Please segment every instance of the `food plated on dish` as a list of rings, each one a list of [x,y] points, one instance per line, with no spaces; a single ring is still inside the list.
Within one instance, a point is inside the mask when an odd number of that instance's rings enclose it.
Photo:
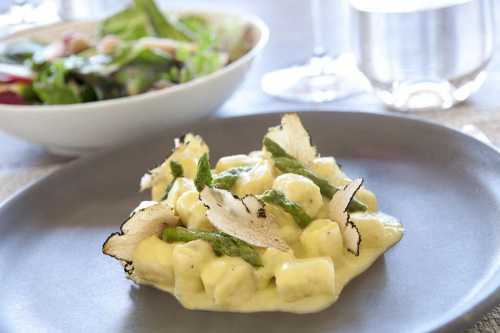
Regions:
[[[348,179],[333,157],[320,157],[296,114],[283,115],[281,126],[270,128],[264,137],[262,149],[246,154],[221,157],[212,169],[209,158],[209,147],[200,136],[190,133],[176,140],[173,152],[161,165],[146,173],[141,180],[141,189],[151,189],[152,200],[142,202],[122,225],[119,232],[112,234],[103,245],[103,252],[119,260],[123,265],[127,277],[139,284],[151,285],[173,294],[185,308],[237,312],[278,311],[305,313],[320,311],[335,302],[346,284],[369,267],[374,261],[402,237],[403,228],[396,218],[379,212],[376,196],[364,186],[362,179]]]
[[[212,73],[239,59],[251,49],[253,45],[251,26],[237,20],[210,20],[206,16],[194,13],[181,15],[171,12],[164,15],[156,6],[154,0],[135,0],[131,6],[98,23],[97,33],[87,33],[76,30],[69,30],[48,43],[31,39],[20,39],[3,43],[0,53],[0,104],[76,104],[136,95],[150,91],[166,89]]]
[[[197,21],[206,22],[209,30],[201,35],[208,36],[213,29],[221,44],[213,42],[223,48],[205,52],[198,49],[184,53],[193,42],[178,42],[157,36],[149,26],[147,31],[152,35],[129,41],[127,36],[120,38],[120,46],[116,50],[132,48],[134,52],[126,53],[126,57],[117,59],[123,66],[104,63],[113,58],[107,55],[92,56],[100,66],[83,66],[87,61],[76,61],[72,64],[70,59],[80,59],[87,53],[92,53],[95,47],[82,51],[83,56],[55,58],[56,64],[62,62],[103,73],[109,70],[116,70],[110,77],[124,84],[111,84],[119,89],[105,89],[101,91],[99,87],[110,82],[106,76],[100,75],[99,80],[93,81],[93,75],[84,75],[95,88],[80,90],[85,86],[79,78],[77,85],[66,83],[61,90],[71,89],[70,96],[75,92],[76,99],[89,101],[74,104],[0,104],[0,130],[40,145],[59,154],[80,155],[140,139],[209,115],[229,97],[243,81],[254,60],[266,44],[269,36],[268,28],[263,21],[252,15],[228,10],[187,8],[183,9],[169,9],[164,15],[177,24],[181,22],[195,26]],[[70,43],[75,35],[66,32],[79,32],[80,36],[99,36],[103,21],[69,21],[17,32],[5,39],[4,44],[19,41],[33,40],[48,45],[54,44],[57,50],[66,41],[67,46],[73,48]],[[45,83],[61,87],[61,67],[53,68],[59,75],[52,75],[52,68],[37,88],[43,88]],[[157,59],[171,69],[163,74],[160,80],[156,81],[157,71],[150,77],[152,63],[156,63]],[[209,74],[207,70],[213,69],[210,59],[228,58],[228,63]],[[190,64],[179,69],[180,61],[166,51],[171,49],[177,56],[185,57]],[[179,75],[180,84],[166,80],[171,75]],[[55,94],[46,94],[51,102],[58,103]],[[65,73],[64,80],[72,78],[73,72]],[[13,88],[14,92],[6,95],[16,99],[17,90]],[[13,77],[4,78],[17,87]],[[134,94],[153,84],[145,93]],[[193,44],[208,45],[203,39]],[[112,44],[118,39],[111,37],[106,39]],[[12,68],[13,64],[3,64],[4,72],[6,67]],[[194,77],[188,67],[199,73]],[[200,59],[207,59],[198,67]],[[112,25],[108,30],[120,28]],[[178,54],[176,46],[182,46]],[[23,54],[19,48],[16,54]],[[99,100],[90,102],[96,96]],[[111,98],[122,95],[126,97]],[[21,72],[18,76],[26,75]]]

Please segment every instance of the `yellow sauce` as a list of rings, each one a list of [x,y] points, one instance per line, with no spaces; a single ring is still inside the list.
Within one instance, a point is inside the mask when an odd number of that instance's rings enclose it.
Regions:
[[[193,274],[185,274],[185,268],[177,268],[173,254],[185,249],[187,243],[167,244],[155,236],[143,240],[136,249],[134,255],[134,264],[136,268],[132,276],[135,281],[142,284],[148,284],[172,294],[188,309],[240,312],[275,311],[284,311],[298,313],[306,313],[319,311],[329,306],[336,301],[345,285],[352,279],[363,272],[382,254],[402,238],[403,228],[395,218],[381,213],[357,214],[359,219],[368,218],[377,220],[383,225],[383,237],[374,244],[361,244],[360,255],[356,257],[344,249],[343,253],[334,260],[330,257],[308,257],[304,250],[300,251],[301,244],[296,245],[295,258],[282,262],[275,270],[286,276],[284,265],[292,265],[297,262],[305,267],[309,266],[307,270],[290,271],[290,276],[296,281],[304,281],[304,289],[311,285],[318,286],[312,295],[300,296],[300,285],[288,286],[284,295],[278,291],[276,274],[264,288],[259,283],[260,271],[269,267],[254,268],[238,258],[224,256],[219,258],[210,253],[194,263]],[[233,268],[229,274],[241,274],[234,282],[234,286],[227,286],[215,297],[210,286],[204,283],[210,279],[217,283],[222,280],[229,271],[217,272],[218,267],[227,265]],[[143,276],[141,267],[151,267],[155,261],[162,263],[154,267],[163,267],[156,276]],[[323,274],[328,275],[334,281],[323,281],[325,287],[321,289]],[[327,268],[330,260],[334,270],[330,273]],[[189,265],[189,258],[185,257],[187,261],[183,260],[182,265]],[[200,240],[196,247],[204,246]],[[208,278],[202,281],[201,275]],[[207,251],[206,247],[199,251]],[[289,290],[294,290],[290,295]]]

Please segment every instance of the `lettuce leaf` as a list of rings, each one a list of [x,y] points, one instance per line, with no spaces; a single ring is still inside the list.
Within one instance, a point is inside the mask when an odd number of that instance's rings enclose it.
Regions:
[[[99,34],[101,37],[109,34],[114,35],[124,40],[135,40],[149,35],[148,26],[148,19],[142,10],[135,6],[131,6],[100,22],[99,30]]]
[[[67,84],[65,78],[67,72],[63,61],[56,61],[49,65],[41,72],[39,74],[33,84],[33,90],[44,104],[69,104],[80,103],[81,99],[78,93],[78,87],[74,84]]]
[[[191,41],[192,37],[189,35],[189,31],[182,23],[165,16],[160,11],[153,0],[135,0],[132,5],[101,22],[99,29],[99,35],[102,36],[110,34],[114,35],[124,40],[136,40],[148,36],[154,36],[184,41]]]
[[[183,41],[191,41],[192,39],[189,35],[189,31],[179,22],[164,16],[156,5],[154,0],[134,0],[135,8],[140,8],[147,17],[150,25],[154,33],[157,37],[173,39]]]

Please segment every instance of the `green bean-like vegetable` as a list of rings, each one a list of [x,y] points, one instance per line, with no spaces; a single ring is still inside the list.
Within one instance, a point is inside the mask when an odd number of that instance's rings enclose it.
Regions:
[[[212,183],[214,187],[227,190],[230,190],[234,185],[242,173],[250,171],[252,167],[235,167],[222,172],[215,176]]]
[[[284,157],[295,160],[295,158],[287,153],[282,147],[271,139],[267,138],[269,137],[264,137],[263,142],[263,144],[267,151],[271,153],[274,159],[275,158],[280,157]]]
[[[234,257],[239,257],[256,267],[262,266],[262,262],[259,254],[253,246],[241,240],[222,232],[214,231],[191,230],[184,227],[166,227],[162,233],[162,239],[167,242],[186,242],[201,239],[207,241],[212,247],[216,255],[226,255]]]
[[[274,190],[268,190],[259,197],[262,201],[267,203],[275,205],[280,207],[292,216],[295,222],[302,228],[304,228],[311,223],[313,219],[304,211],[302,207],[291,201],[287,199],[285,195],[281,192]]]
[[[166,200],[168,196],[168,195],[172,188],[177,178],[183,177],[183,169],[182,165],[177,162],[171,159],[170,163],[170,167],[171,173],[173,177],[172,181],[170,182],[165,191],[165,193],[163,197],[162,196],[162,200]]]
[[[290,155],[278,144],[265,136],[263,143],[267,150],[272,154],[275,165],[282,173],[293,173],[298,174],[310,179],[312,181],[318,186],[322,195],[330,200],[339,189],[333,186],[326,180],[317,176],[312,172],[306,169],[302,163]],[[368,207],[354,197],[348,207],[348,212],[366,211]]]
[[[275,165],[281,172],[286,173],[293,173],[298,174],[310,179],[312,181],[320,188],[321,194],[330,200],[338,189],[329,184],[326,180],[318,177],[310,171],[304,168],[300,162],[284,157],[279,157],[277,158],[273,158]]]
[[[196,188],[200,193],[204,187],[212,185],[212,177],[209,159],[207,152],[199,159],[198,163],[197,167],[198,167],[196,176],[194,182]]]
[[[177,162],[173,160],[171,161],[170,162],[170,166],[171,172],[174,178],[184,177],[183,176],[183,169],[182,165]]]

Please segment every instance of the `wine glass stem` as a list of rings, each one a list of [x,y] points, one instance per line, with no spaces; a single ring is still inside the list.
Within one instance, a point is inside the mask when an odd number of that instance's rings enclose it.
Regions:
[[[323,22],[322,3],[325,0],[310,0],[311,6],[312,31],[313,35],[313,57],[320,58],[325,56],[327,52],[324,46]]]

